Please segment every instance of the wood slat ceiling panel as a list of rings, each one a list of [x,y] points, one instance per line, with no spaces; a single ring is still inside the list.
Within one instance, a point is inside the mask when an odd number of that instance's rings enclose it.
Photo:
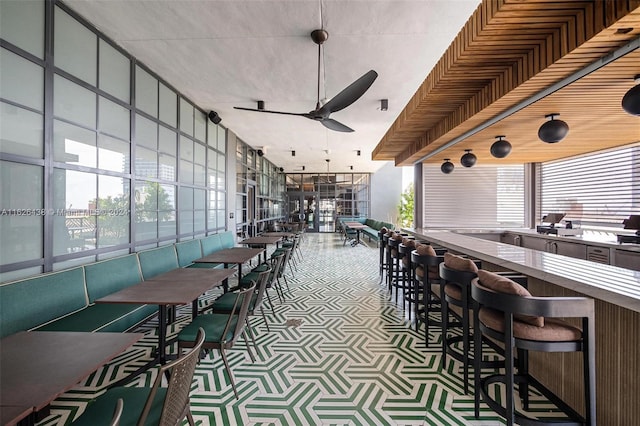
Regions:
[[[485,0],[479,7],[373,152],[372,159],[393,160],[399,165],[409,165],[435,149],[503,111],[557,82],[640,35],[638,20],[640,0],[631,0],[603,2]],[[626,34],[614,34],[614,28],[604,29],[614,24],[619,28],[628,25],[635,29]]]
[[[638,72],[640,61],[640,51],[636,50],[604,68],[591,74],[480,132],[468,138],[463,142],[430,158],[427,162],[438,163],[447,158],[458,159],[466,149],[472,149],[478,157],[478,164],[505,164],[547,161],[632,143],[640,142],[640,119],[624,112],[620,106],[621,97],[633,84],[633,80],[620,80],[619,75],[633,75]],[[545,120],[544,116],[552,112],[561,112],[560,118],[570,125],[570,134],[558,144],[547,144],[540,141],[537,137],[538,128]],[[506,158],[499,160],[490,156],[489,150],[497,135],[504,135],[513,145],[512,153]],[[468,126],[470,128],[493,116],[486,110],[455,130]],[[444,145],[447,137],[433,142],[429,147],[438,147]]]

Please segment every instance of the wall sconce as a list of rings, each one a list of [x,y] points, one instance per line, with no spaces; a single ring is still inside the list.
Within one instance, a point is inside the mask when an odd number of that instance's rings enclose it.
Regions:
[[[444,163],[441,165],[441,169],[442,173],[446,174],[450,174],[454,169],[455,168],[454,164],[450,162],[450,159],[446,158],[448,159],[444,159]]]
[[[296,153],[296,151],[294,150],[291,151],[291,156],[294,157],[295,157]]]
[[[302,169],[302,171],[305,171],[305,167],[306,168],[303,164]]]
[[[494,136],[499,139],[493,143],[490,149],[491,154],[496,158],[504,158],[511,152],[512,146],[508,140],[502,139],[506,136],[502,135],[500,136]]]
[[[261,100],[258,100],[257,103],[257,109],[260,110],[264,110],[265,108],[265,102]]]
[[[381,99],[381,103],[380,108],[381,111],[387,111],[388,109],[388,99]]]
[[[640,73],[634,77],[636,85],[627,91],[622,99],[621,104],[623,109],[628,113],[636,116],[640,116]]]
[[[353,171],[353,166],[349,166],[351,171],[352,169]]]
[[[357,156],[361,156],[361,150],[357,150],[357,152],[356,150]]]
[[[549,120],[542,124],[539,129],[538,134],[539,139],[547,143],[556,143],[560,141],[565,138],[569,131],[569,127],[567,123],[561,120],[554,119],[554,117],[560,115],[559,113],[552,113],[544,116],[545,118],[549,118]]]
[[[474,166],[477,160],[477,157],[473,154],[471,153],[472,149],[466,149],[464,154],[461,158],[461,165],[465,167],[469,168]]]

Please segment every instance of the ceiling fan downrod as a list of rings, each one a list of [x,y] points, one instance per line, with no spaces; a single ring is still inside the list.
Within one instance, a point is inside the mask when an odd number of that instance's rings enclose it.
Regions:
[[[318,58],[317,73],[318,77],[317,84],[317,97],[316,110],[320,109],[320,83],[321,61],[321,46],[328,38],[328,32],[323,29],[317,29],[312,31],[310,35],[312,39],[318,46]]]

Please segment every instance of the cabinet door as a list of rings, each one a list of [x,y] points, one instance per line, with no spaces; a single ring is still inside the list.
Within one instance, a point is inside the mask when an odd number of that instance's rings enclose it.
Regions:
[[[531,236],[522,236],[521,239],[522,243],[522,247],[542,251],[548,251],[548,240],[544,238],[535,237]]]
[[[500,237],[500,242],[507,244],[519,246],[521,245],[521,239],[520,235],[512,233],[506,232],[507,233],[503,233]]]
[[[640,253],[631,251],[617,249],[615,253],[615,266],[640,271]]]
[[[551,244],[555,244],[555,247],[550,247],[549,251],[558,254],[581,259],[586,259],[586,247],[584,244],[572,243],[561,241],[552,241]]]

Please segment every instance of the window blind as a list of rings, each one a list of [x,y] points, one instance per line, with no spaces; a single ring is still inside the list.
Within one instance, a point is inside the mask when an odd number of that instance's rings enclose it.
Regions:
[[[440,166],[427,165],[423,166],[423,223],[425,228],[477,228],[524,227],[524,165],[502,166],[477,166],[467,169],[458,166],[451,174],[442,174]]]
[[[632,214],[640,214],[640,144],[614,149],[558,161],[543,163],[540,171],[541,214],[554,213],[566,213],[565,220],[571,220],[584,226],[620,227],[622,221]]]

